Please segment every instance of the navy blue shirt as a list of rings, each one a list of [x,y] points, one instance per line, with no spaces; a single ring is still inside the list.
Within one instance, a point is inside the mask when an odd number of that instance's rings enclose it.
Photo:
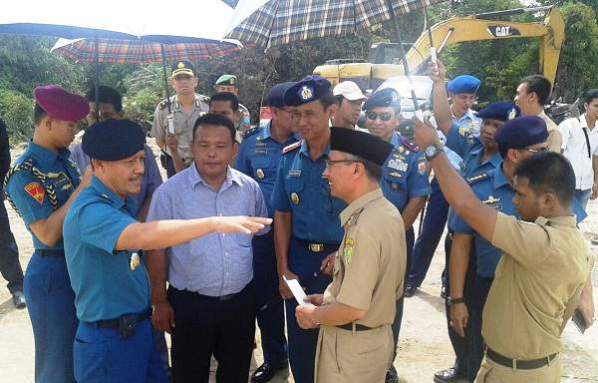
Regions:
[[[398,133],[394,132],[390,141],[394,148],[383,166],[380,185],[384,195],[401,213],[410,199],[417,197],[425,197],[430,194],[430,187],[428,179],[428,174],[424,156],[419,150],[408,142]]]
[[[458,123],[453,121],[453,122],[446,137],[446,146],[454,151],[463,158],[471,151],[480,147],[481,143],[478,135],[477,137],[469,126],[462,126]]]
[[[53,152],[34,143],[30,142],[26,150],[17,160],[8,181],[6,188],[6,193],[23,219],[28,230],[30,225],[38,221],[47,219],[51,214],[65,203],[80,183],[79,174],[73,162],[69,160],[70,152],[65,149],[57,152]],[[53,247],[46,246],[32,233],[33,242],[35,249],[63,249],[63,242],[61,238]]]
[[[70,208],[66,216],[63,229],[66,262],[73,289],[75,293],[75,304],[78,319],[85,322],[92,322],[117,318],[123,315],[140,312],[150,307],[150,292],[149,279],[143,262],[135,269],[131,271],[130,262],[133,251],[116,251],[115,247],[119,238],[126,227],[136,222],[131,213],[130,204],[113,192],[94,176],[90,186],[83,190]]]
[[[330,150],[329,146],[321,157],[315,160],[310,157],[307,142],[302,140],[300,147],[283,154],[279,165],[272,197],[272,205],[275,210],[292,213],[292,237],[297,239],[320,243],[339,244],[343,237],[343,230],[340,224],[339,214],[347,206],[342,200],[331,196],[329,183],[321,176],[326,166],[325,162]]]
[[[274,210],[272,206],[272,194],[274,189],[278,166],[282,155],[282,149],[287,146],[299,140],[298,136],[294,134],[284,142],[280,143],[272,138],[271,133],[271,121],[245,136],[240,148],[236,161],[236,169],[253,178],[259,185],[264,195],[270,217],[274,216]]]

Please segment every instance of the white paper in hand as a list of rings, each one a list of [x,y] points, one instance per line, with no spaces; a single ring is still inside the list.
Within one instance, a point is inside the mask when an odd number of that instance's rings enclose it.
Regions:
[[[299,283],[297,279],[293,279],[289,280],[283,274],[283,278],[285,282],[293,294],[294,297],[299,305],[301,305],[305,303],[306,294],[305,293],[303,289]]]

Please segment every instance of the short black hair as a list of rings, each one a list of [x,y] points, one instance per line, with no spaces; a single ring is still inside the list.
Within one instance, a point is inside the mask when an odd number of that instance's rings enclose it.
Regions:
[[[321,104],[324,108],[325,110],[332,105],[336,104],[338,103],[337,99],[333,94],[332,92],[328,92],[323,94],[322,94],[319,99],[319,100]]]
[[[369,178],[377,183],[379,183],[381,179],[382,175],[382,167],[375,163],[360,156],[344,152],[343,153],[347,159],[354,160],[360,162],[364,165],[365,171]]]
[[[235,94],[228,92],[224,92],[220,93],[216,93],[210,98],[209,105],[211,108],[212,102],[217,101],[229,101],[233,111],[235,111],[235,112],[239,110],[239,103],[238,98]]]
[[[555,193],[560,202],[564,206],[569,206],[574,198],[576,183],[574,171],[571,164],[563,155],[553,152],[546,151],[535,154],[524,160],[519,164],[515,170],[515,176],[528,179],[530,188],[536,193],[551,192]]]
[[[47,112],[36,102],[35,104],[33,116],[35,126],[40,124],[42,119],[47,115]]]
[[[584,103],[591,103],[593,99],[598,99],[598,89],[591,89],[584,93],[583,100]]]
[[[116,112],[122,112],[122,97],[120,93],[116,89],[106,86],[98,86],[98,102],[110,104],[113,106]],[[95,87],[93,87],[86,93],[85,97],[88,102],[95,102],[96,100]]]
[[[204,125],[221,126],[228,129],[230,131],[232,142],[235,143],[236,141],[236,130],[232,121],[228,118],[222,115],[218,114],[211,113],[207,113],[197,119],[194,125],[193,130],[193,141],[195,141],[196,135],[197,130],[200,125]]]
[[[537,74],[528,76],[522,79],[521,82],[526,84],[528,93],[536,93],[538,97],[540,105],[547,105],[551,92],[552,85],[550,81],[546,77]]]

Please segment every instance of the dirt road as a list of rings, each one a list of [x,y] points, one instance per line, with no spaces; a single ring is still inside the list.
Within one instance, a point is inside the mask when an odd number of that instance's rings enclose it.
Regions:
[[[445,262],[443,252],[437,251],[427,278],[418,294],[407,300],[400,344],[399,357],[395,364],[404,383],[432,382],[433,372],[452,365],[453,355],[448,338],[444,316],[444,306],[440,296],[440,275]],[[12,305],[8,291],[2,287],[0,291],[0,383],[33,383],[34,365],[33,337],[27,310],[15,310]],[[563,335],[563,375],[562,382],[577,383],[598,382],[598,325],[594,326],[582,336],[570,322]],[[26,267],[33,249],[31,239],[22,222],[7,204],[12,228],[18,243],[22,266]],[[589,238],[591,233],[598,233],[598,202],[589,202],[589,218],[580,226]],[[282,371],[273,382],[293,382],[286,372]],[[594,293],[598,303],[598,264],[594,270]],[[262,357],[259,347],[254,354],[254,364],[261,365]],[[592,246],[593,255],[598,258],[598,247]]]

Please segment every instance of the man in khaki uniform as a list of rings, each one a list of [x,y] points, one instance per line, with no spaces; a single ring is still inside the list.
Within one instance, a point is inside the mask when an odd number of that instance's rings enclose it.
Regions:
[[[372,134],[341,128],[331,128],[331,150],[323,176],[329,181],[332,195],[350,204],[339,215],[345,234],[335,258],[333,280],[324,293],[308,296],[307,303],[296,307],[296,315],[299,326],[305,329],[320,327],[316,357],[315,381],[320,383],[335,382],[364,382],[373,383],[384,382],[386,372],[392,361],[394,345],[391,328],[395,315],[396,307],[395,302],[402,293],[406,259],[405,231],[402,219],[397,209],[384,197],[379,185],[381,168],[393,147]]]
[[[522,161],[515,170],[513,185],[515,192],[513,202],[521,219],[506,215],[480,202],[466,183],[451,166],[432,127],[415,120],[415,141],[423,148],[439,182],[442,191],[454,211],[479,234],[504,252],[495,272],[495,278],[484,307],[482,333],[487,346],[485,359],[476,379],[478,383],[560,382],[561,372],[560,353],[561,349],[560,334],[575,308],[579,307],[589,326],[593,320],[593,303],[591,299],[591,271],[593,260],[571,211],[575,188],[575,176],[571,165],[562,155],[549,152],[538,153]]]
[[[545,121],[549,135],[547,141],[549,149],[560,154],[563,141],[562,136],[555,122],[544,113],[544,106],[548,103],[551,92],[552,85],[548,79],[541,75],[531,75],[522,79],[516,90],[515,103],[520,107],[522,116],[537,116],[541,118]]]
[[[194,67],[189,61],[178,61],[172,66],[171,84],[177,94],[162,101],[155,110],[151,134],[155,138],[158,145],[162,150],[161,160],[169,178],[192,163],[191,147],[193,127],[198,118],[209,110],[208,102],[210,98],[195,93],[198,82]],[[169,118],[172,118],[172,127],[169,128]]]
[[[217,79],[214,86],[214,90],[216,94],[221,93],[231,93],[238,97],[239,97],[238,79],[235,75],[225,74]],[[238,121],[235,122],[235,127],[241,134],[241,135],[247,131],[251,128],[251,116],[248,108],[243,105],[239,103],[238,105],[239,117]]]

